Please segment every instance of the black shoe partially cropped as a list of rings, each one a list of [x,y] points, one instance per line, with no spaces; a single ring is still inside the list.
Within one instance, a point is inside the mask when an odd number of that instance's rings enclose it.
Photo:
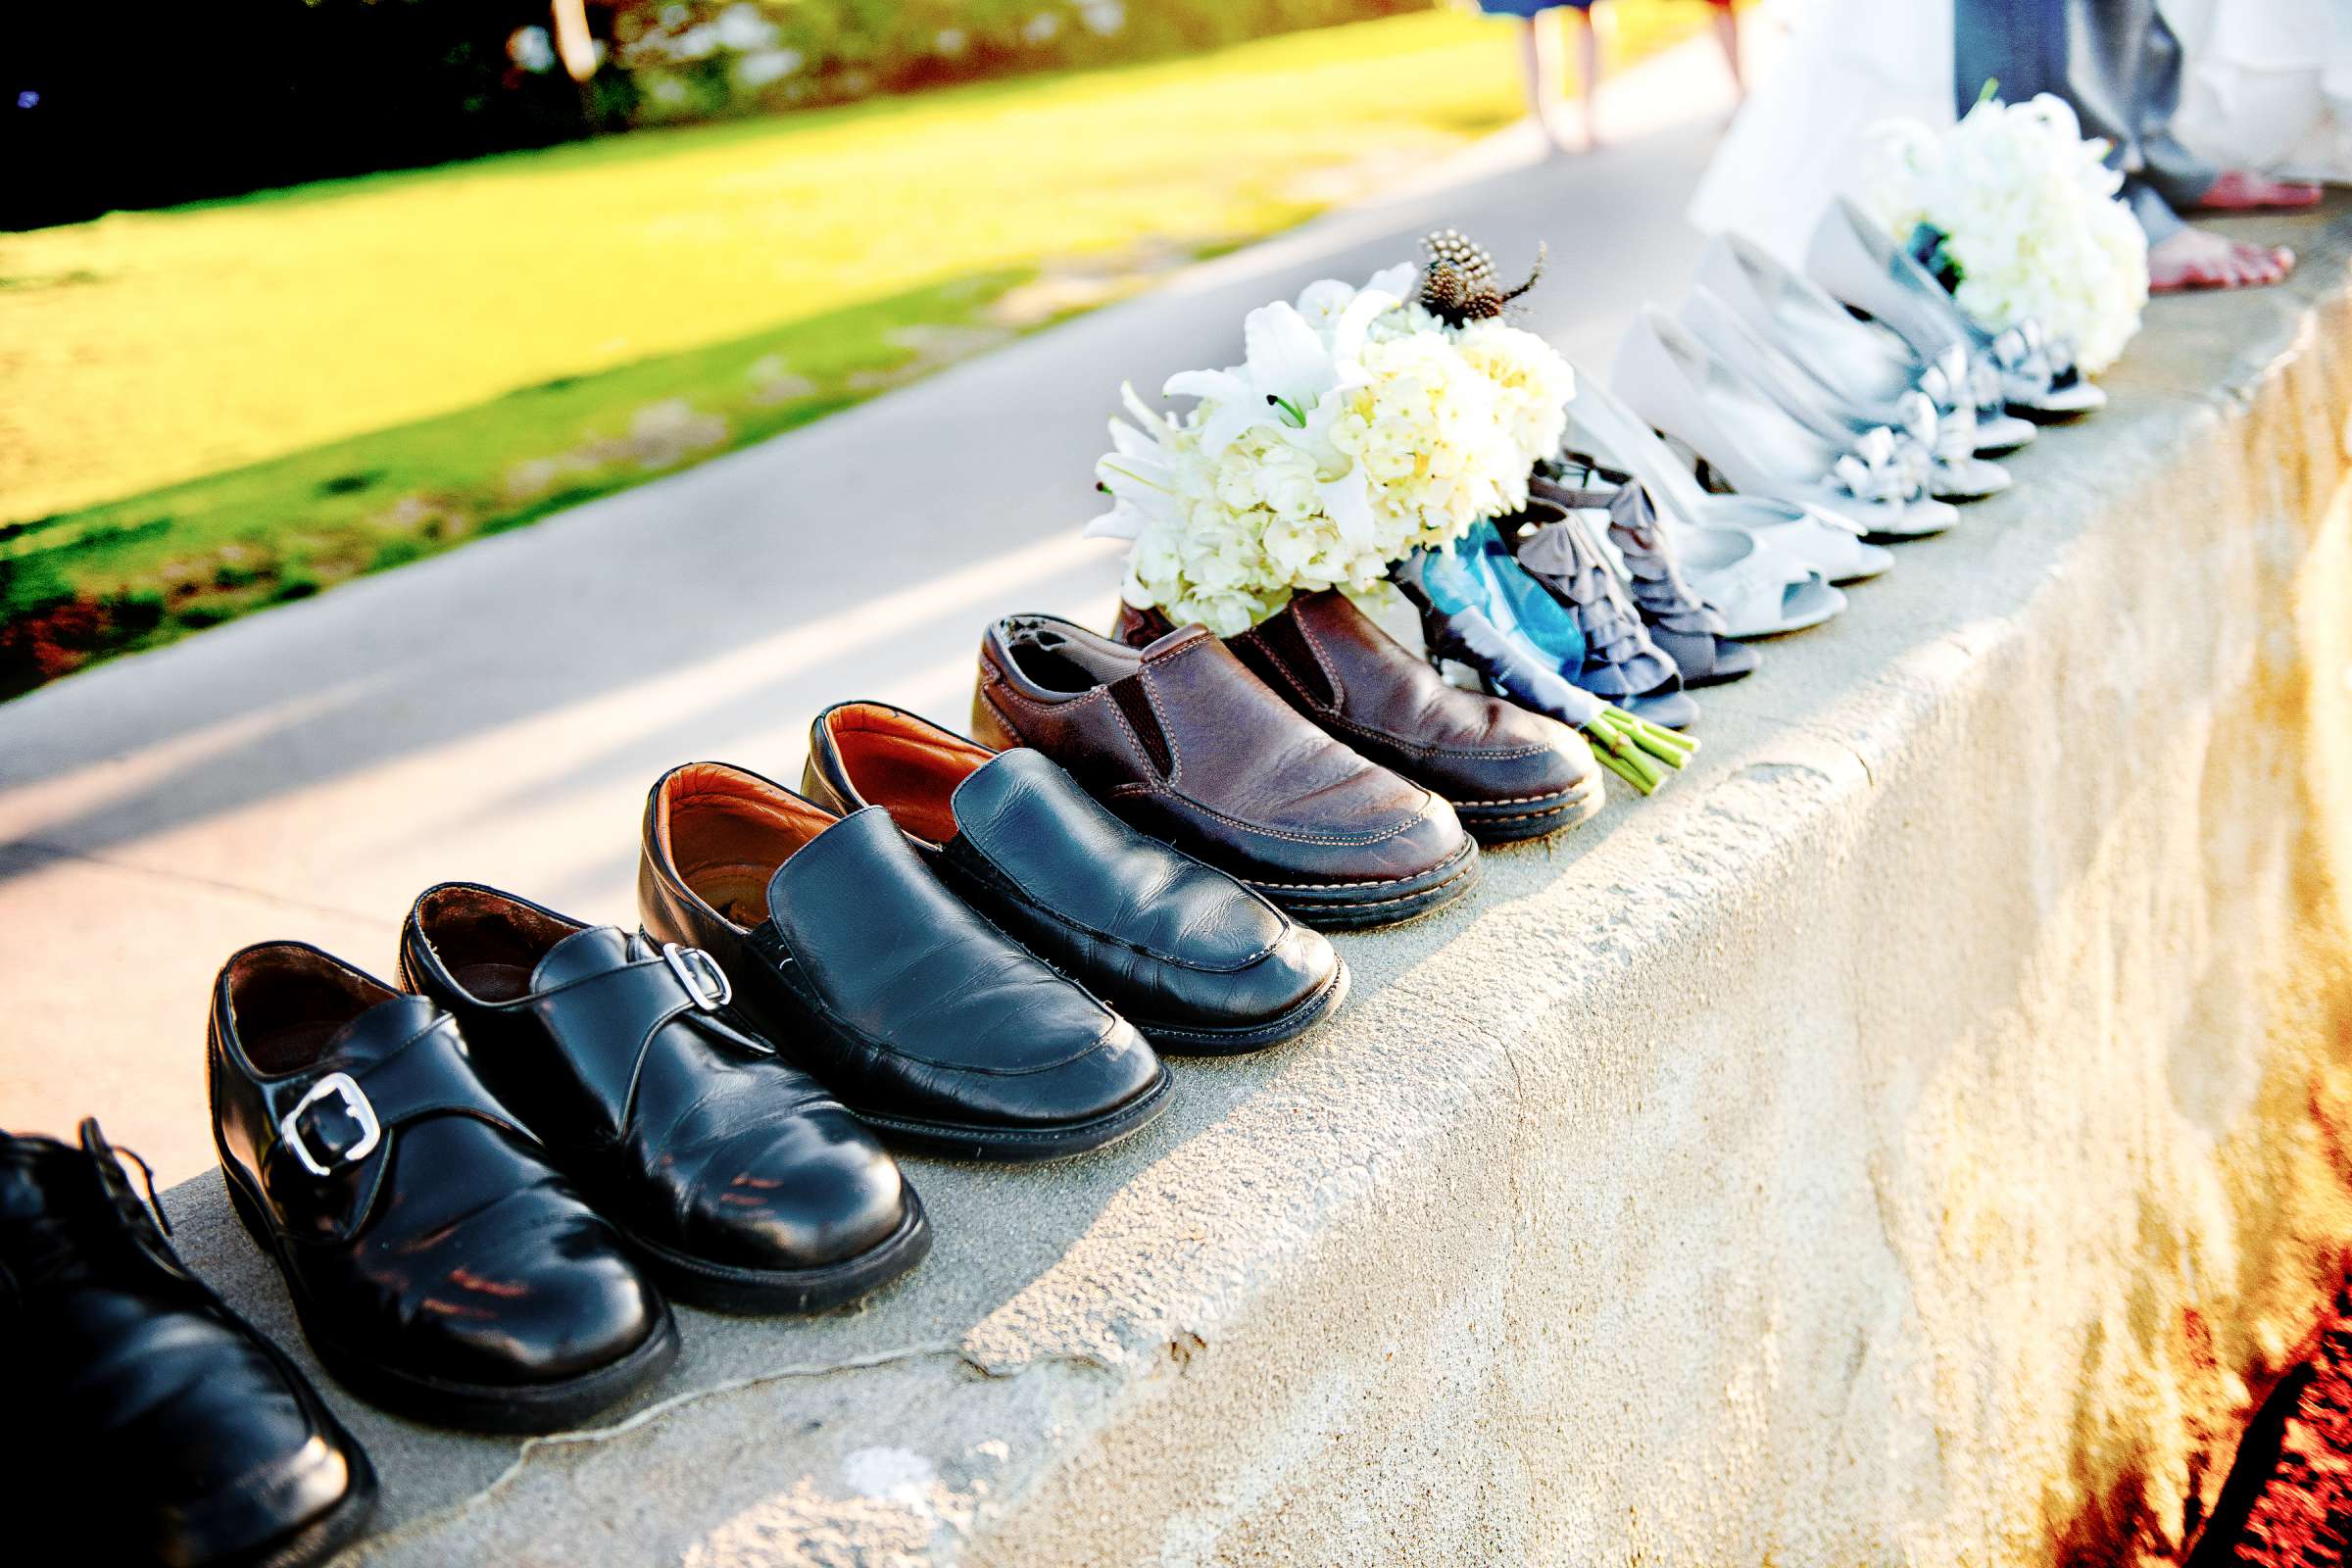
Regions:
[[[929,1249],[930,1235],[919,1200],[878,1139],[811,1076],[779,1059],[772,1044],[737,1028],[725,1011],[732,984],[709,954],[608,927],[592,927],[504,892],[453,882],[421,894],[402,930],[400,978],[459,1018],[477,1068],[604,1214],[641,1250],[675,1299],[729,1312],[809,1312],[849,1302],[913,1267]]]
[[[14,1442],[0,1497],[10,1562],[167,1565],[171,1568],[303,1568],[322,1561],[364,1531],[377,1494],[370,1463],[287,1357],[241,1320],[181,1264],[93,1120],[82,1122],[79,1147],[0,1132],[0,1332],[10,1344],[5,1396]]]
[[[404,994],[308,945],[283,941],[246,949],[228,959],[216,984],[207,1047],[215,1135],[232,1206],[283,1274],[306,1336],[332,1377],[365,1398],[415,1419],[478,1430],[535,1432],[564,1429],[632,1393],[674,1360],[679,1341],[669,1306],[615,1230],[551,1162],[541,1145],[477,1076],[455,1019],[426,998]]]

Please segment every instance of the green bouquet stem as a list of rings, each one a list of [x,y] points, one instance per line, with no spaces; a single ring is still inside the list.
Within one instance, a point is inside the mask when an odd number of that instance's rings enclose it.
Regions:
[[[1594,743],[1596,760],[1643,796],[1649,796],[1670,779],[1673,771],[1684,767],[1700,743],[1612,706],[1604,706],[1601,712],[1583,726],[1584,733]]]

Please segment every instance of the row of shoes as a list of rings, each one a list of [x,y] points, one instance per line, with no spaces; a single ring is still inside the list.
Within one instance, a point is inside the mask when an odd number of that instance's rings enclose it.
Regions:
[[[1599,804],[1598,768],[1572,730],[1500,700],[1449,686],[1337,594],[1308,596],[1246,637],[1223,642],[1195,627],[1110,639],[1047,615],[1008,616],[985,631],[973,713],[986,744],[880,702],[839,704],[814,720],[800,790],[721,761],[679,765],[652,785],[642,820],[636,925],[597,925],[476,882],[437,884],[413,903],[389,981],[302,942],[264,942],[229,956],[212,991],[206,1055],[214,1136],[233,1211],[280,1272],[302,1332],[330,1377],[372,1404],[426,1423],[504,1433],[563,1430],[645,1387],[679,1353],[674,1301],[734,1313],[809,1313],[853,1301],[915,1267],[931,1246],[925,1210],[893,1149],[1008,1163],[1095,1151],[1149,1124],[1172,1092],[1162,1054],[1243,1054],[1298,1038],[1342,1005],[1349,970],[1322,930],[1378,926],[1443,906],[1476,882],[1479,843],[1534,837],[1583,821]],[[93,1121],[76,1146],[0,1133],[0,1286],[47,1357],[19,1390],[50,1434],[61,1477],[98,1453],[139,1482],[98,1529],[77,1519],[73,1547],[110,1561],[317,1563],[364,1529],[377,1487],[368,1458],[290,1362],[178,1262],[152,1189],[142,1201]]]
[[[1820,219],[1800,273],[1740,234],[1718,235],[1703,249],[1690,290],[1672,312],[1644,306],[1621,338],[1608,382],[1580,369],[1563,449],[1521,514],[1480,523],[1451,552],[1409,562],[1398,580],[1420,611],[1424,644],[1463,678],[1540,711],[1567,717],[1580,709],[1571,687],[1672,729],[1687,728],[1698,715],[1690,692],[1752,674],[1761,660],[1744,642],[1819,626],[1847,607],[1841,588],[1883,574],[1894,562],[1886,545],[1942,533],[1960,516],[1954,505],[2005,492],[2012,476],[1989,458],[2031,443],[2040,425],[2095,411],[2105,400],[2030,322],[1995,332],[1971,319],[1919,258],[1847,201],[1838,201]]]
[[[1232,639],[1126,607],[1106,637],[1049,614],[1010,615],[984,631],[968,736],[879,702],[840,704],[816,718],[799,791],[725,762],[687,763],[654,783],[642,820],[636,926],[596,925],[480,883],[441,883],[413,904],[390,983],[300,942],[262,943],[228,958],[213,991],[206,1054],[216,1142],[233,1209],[281,1273],[301,1329],[331,1377],[378,1406],[425,1421],[496,1432],[563,1429],[645,1387],[679,1351],[672,1299],[731,1313],[808,1313],[855,1300],[916,1266],[931,1244],[923,1205],[891,1150],[1015,1163],[1095,1151],[1149,1124],[1171,1095],[1163,1054],[1242,1054],[1297,1038],[1341,1006],[1349,972],[1323,931],[1373,928],[1444,908],[1476,885],[1480,848],[1573,828],[1601,804],[1600,767],[1550,693],[1565,682],[1674,728],[1695,716],[1687,691],[1753,670],[1743,639],[1817,624],[1843,606],[1836,587],[1886,569],[1878,544],[1947,527],[1950,498],[1995,493],[2008,477],[1982,459],[2099,401],[2031,331],[1981,331],[1905,250],[1842,205],[1826,218],[1803,277],[1735,236],[1710,246],[1690,301],[1635,322],[1616,364],[1619,398],[1583,376],[1565,448],[1520,516],[1496,519],[1402,584],[1421,607],[1424,658],[1337,592],[1307,594]],[[21,1524],[31,1558],[303,1568],[364,1530],[377,1488],[370,1462],[291,1362],[178,1262],[161,1210],[89,1121],[76,1145],[0,1134],[0,1308],[43,1354],[15,1385],[42,1444],[19,1472],[34,1490],[71,1487],[97,1463],[136,1483],[53,1544],[41,1509]]]

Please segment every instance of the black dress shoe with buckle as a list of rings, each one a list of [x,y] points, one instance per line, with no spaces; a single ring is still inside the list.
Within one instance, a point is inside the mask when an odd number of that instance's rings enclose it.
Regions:
[[[370,1463],[288,1358],[234,1314],[178,1261],[153,1212],[136,1195],[94,1120],[81,1123],[79,1147],[0,1132],[0,1327],[14,1348],[6,1386],[11,1426],[18,1434],[5,1511],[8,1560],[27,1564],[169,1564],[175,1568],[310,1568],[361,1534],[377,1498]]]
[[[426,998],[404,994],[303,943],[279,942],[245,949],[225,963],[215,986],[207,1050],[216,1142],[233,1207],[283,1274],[307,1338],[331,1376],[376,1404],[416,1419],[491,1431],[550,1431],[569,1426],[638,1389],[674,1359],[679,1342],[668,1306],[615,1231],[550,1163],[545,1151],[476,1075],[456,1021]]]
[[[1102,997],[1163,1051],[1229,1054],[1293,1039],[1332,1013],[1348,994],[1348,971],[1329,941],[1227,875],[1129,826],[1083,792],[1057,764],[1026,747],[999,753],[887,704],[838,704],[813,722],[803,791],[820,804],[845,814],[869,806],[883,806],[940,879],[999,927]]]
[[[875,1136],[808,1074],[778,1059],[771,1045],[736,1027],[722,1011],[732,995],[728,978],[706,952],[579,922],[489,887],[452,883],[432,888],[418,898],[402,932],[401,979],[457,1016],[478,1071],[597,1206],[648,1257],[674,1298],[728,1312],[813,1311],[850,1301],[914,1266],[931,1241],[920,1202]]]
[[[649,795],[639,885],[640,915],[653,938],[710,951],[735,984],[735,1001],[761,1034],[893,1140],[967,1158],[1023,1161],[1056,1157],[1102,1147],[1144,1126],[1163,1108],[1170,1078],[1151,1048],[1128,1022],[992,925],[938,882],[883,809],[864,809],[842,818],[758,774],[708,761],[672,769]]]

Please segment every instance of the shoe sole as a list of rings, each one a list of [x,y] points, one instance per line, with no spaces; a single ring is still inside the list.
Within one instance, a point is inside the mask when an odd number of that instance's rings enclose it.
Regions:
[[[309,1305],[263,1213],[223,1163],[221,1175],[234,1211],[258,1247],[276,1263],[309,1345],[329,1376],[352,1394],[388,1412],[436,1425],[481,1432],[538,1434],[564,1430],[618,1401],[666,1370],[679,1353],[679,1336],[667,1301],[662,1301],[654,1331],[625,1357],[567,1380],[546,1384],[504,1386],[474,1385],[393,1370],[347,1349],[316,1330]]]
[[[353,1481],[343,1495],[323,1513],[260,1545],[195,1562],[190,1568],[317,1568],[363,1535],[371,1520],[379,1495],[378,1482],[370,1462],[355,1443],[348,1446]]]
[[[1581,825],[1599,810],[1605,800],[1605,792],[1597,772],[1569,792],[1531,801],[1479,806],[1451,803],[1464,828],[1482,845],[1497,845],[1538,839]]]
[[[856,1300],[915,1267],[929,1252],[933,1237],[918,1194],[906,1187],[906,1214],[893,1234],[862,1253],[834,1263],[803,1269],[756,1270],[688,1256],[635,1237],[629,1238],[672,1299],[716,1312],[744,1315],[803,1314],[818,1312]]]
[[[1236,1027],[1183,1026],[1147,1024],[1127,1014],[1134,1025],[1155,1049],[1163,1053],[1199,1055],[1224,1055],[1245,1054],[1287,1042],[1302,1035],[1338,1009],[1350,990],[1351,975],[1343,957],[1337,961],[1333,975],[1320,988],[1280,1015],[1255,1025]]]
[[[2068,424],[2097,411],[2103,405],[2092,405],[2075,409],[2045,408],[2029,404],[2007,404],[2007,413],[2034,424],[2043,426]]]
[[[853,1112],[899,1147],[959,1159],[1004,1163],[1036,1163],[1086,1153],[1127,1138],[1153,1120],[1164,1108],[1173,1082],[1163,1064],[1154,1083],[1135,1100],[1111,1112],[1082,1121],[1047,1126],[1006,1127],[936,1122],[852,1108]]]
[[[1446,875],[1405,894],[1365,899],[1335,899],[1316,895],[1327,890],[1280,886],[1240,879],[1307,926],[1323,931],[1346,931],[1381,928],[1431,913],[1466,896],[1480,879],[1476,838],[1466,840],[1461,850],[1428,876],[1452,869]]]

